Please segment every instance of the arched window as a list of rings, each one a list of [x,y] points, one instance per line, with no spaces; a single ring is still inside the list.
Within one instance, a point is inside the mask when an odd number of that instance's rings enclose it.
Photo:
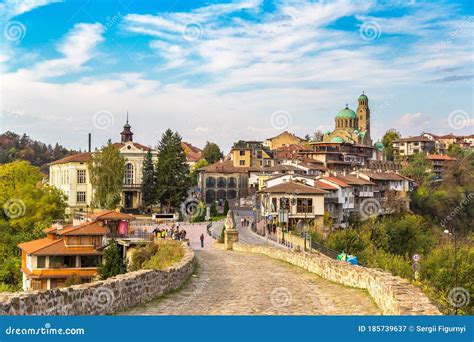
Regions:
[[[207,177],[206,180],[206,186],[207,188],[211,188],[215,187],[216,181],[214,177]]]
[[[215,202],[215,191],[213,190],[207,190],[205,193],[205,199],[207,204],[211,204],[211,203]]]
[[[232,200],[236,198],[237,196],[237,192],[234,190],[228,190],[227,194],[227,198],[230,200]]]
[[[217,200],[222,200],[223,202],[226,198],[226,191],[221,189],[217,191]]]
[[[217,187],[220,188],[225,188],[226,186],[226,179],[223,177],[218,177],[217,182]]]
[[[227,187],[230,188],[236,188],[237,186],[237,181],[235,177],[231,177],[227,179]]]
[[[127,163],[125,166],[124,180],[124,184],[125,184],[129,185],[134,183],[134,167],[132,163]]]

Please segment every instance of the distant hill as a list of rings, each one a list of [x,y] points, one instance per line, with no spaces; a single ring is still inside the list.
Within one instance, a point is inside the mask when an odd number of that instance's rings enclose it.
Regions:
[[[78,152],[74,150],[70,150],[56,143],[54,147],[32,139],[25,134],[21,136],[13,132],[8,131],[0,135],[0,164],[8,163],[17,160],[26,160],[38,167],[44,172],[48,173],[48,163]]]

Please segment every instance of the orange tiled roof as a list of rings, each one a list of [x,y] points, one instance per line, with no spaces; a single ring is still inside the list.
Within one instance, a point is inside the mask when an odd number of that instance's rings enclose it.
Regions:
[[[292,181],[288,182],[283,183],[267,188],[263,189],[259,192],[266,193],[273,193],[294,194],[324,194],[328,192],[319,188],[303,184],[303,183]]]
[[[68,226],[67,228],[57,229],[55,234],[62,235],[106,235],[109,229],[105,226],[100,225],[96,220],[92,222],[85,222],[77,226]]]
[[[458,159],[445,155],[442,155],[428,154],[426,158],[429,160],[440,160],[453,161]]]
[[[66,247],[63,239],[52,240],[48,238],[39,239],[19,244],[18,247],[26,252],[26,253],[34,255],[99,255],[104,253],[95,250],[93,246],[73,247]]]
[[[133,220],[136,218],[133,216],[128,214],[122,213],[112,210],[104,210],[106,211],[101,211],[96,213],[92,213],[88,215],[88,217],[97,220]]]
[[[230,161],[220,162],[220,161],[205,167],[202,168],[198,170],[200,170],[207,173],[244,173],[254,169],[257,170],[256,168],[236,167],[233,165],[233,161],[229,160]]]
[[[337,188],[328,184],[325,183],[318,180],[316,180],[316,185],[317,187],[322,189],[325,190],[337,190]]]
[[[352,175],[337,175],[337,177],[345,182],[350,185],[374,185],[376,184],[372,182],[363,178],[360,178],[356,176]]]
[[[330,181],[343,187],[349,187],[349,184],[348,184],[340,179],[339,179],[335,177],[327,176],[328,177],[324,177],[321,179],[325,179]]]

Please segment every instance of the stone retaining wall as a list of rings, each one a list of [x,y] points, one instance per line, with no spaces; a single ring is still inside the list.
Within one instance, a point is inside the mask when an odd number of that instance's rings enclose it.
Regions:
[[[272,258],[279,259],[294,265],[301,267],[326,279],[344,285],[367,290],[369,294],[381,310],[383,314],[390,315],[441,315],[440,311],[435,307],[421,290],[404,279],[393,275],[380,269],[376,269],[354,266],[346,262],[334,260],[320,254],[313,253],[311,254],[279,249],[273,247],[265,246],[250,245],[242,243],[235,243],[233,247],[235,251],[258,253],[266,255]]]
[[[110,314],[144,303],[181,287],[195,269],[195,259],[194,252],[184,244],[185,254],[180,262],[164,270],[142,270],[121,275],[102,281],[50,290],[13,293],[0,293],[0,315],[99,315]]]

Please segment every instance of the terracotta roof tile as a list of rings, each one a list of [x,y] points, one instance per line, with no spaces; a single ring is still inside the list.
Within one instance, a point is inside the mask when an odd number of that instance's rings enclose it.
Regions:
[[[300,182],[291,181],[283,183],[267,188],[261,190],[260,192],[265,193],[272,193],[295,194],[324,194],[328,192],[316,187],[314,187],[300,183]]]

